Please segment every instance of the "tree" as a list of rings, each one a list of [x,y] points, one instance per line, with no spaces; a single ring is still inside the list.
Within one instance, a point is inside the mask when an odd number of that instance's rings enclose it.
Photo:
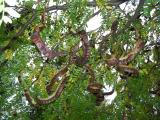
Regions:
[[[0,53],[0,115],[1,119],[18,119],[75,120],[111,120],[115,119],[119,120],[136,119],[159,119],[160,111],[160,81],[159,77],[160,71],[160,17],[159,0],[141,0],[137,1],[125,0],[98,0],[94,1],[82,0],[54,0],[52,5],[49,4],[50,0],[43,0],[18,2],[18,5],[12,6],[5,4],[3,0],[2,14],[2,19],[4,22],[5,8],[11,8],[17,11],[16,16],[20,16],[18,19],[12,18],[12,23],[2,23],[0,31],[1,36]],[[101,15],[102,19],[101,26],[95,30],[87,31],[87,22],[97,15]],[[110,105],[104,98],[113,94],[117,93],[116,97]],[[112,86],[112,90],[108,92],[105,91],[106,85]],[[96,12],[95,8],[99,9]],[[7,18],[11,21],[9,17]]]

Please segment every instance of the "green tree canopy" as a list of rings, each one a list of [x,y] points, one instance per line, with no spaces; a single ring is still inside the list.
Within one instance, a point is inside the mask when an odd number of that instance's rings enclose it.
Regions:
[[[8,0],[0,0],[0,11],[1,15],[0,20],[1,27],[0,32],[0,119],[5,120],[7,119],[24,120],[36,119],[41,120],[131,120],[138,120],[149,119],[158,120],[160,115],[160,1],[158,0],[77,0],[40,0],[16,1],[16,4],[9,3]],[[89,28],[88,23],[95,17],[95,24],[98,24],[98,20],[101,19],[100,26],[95,29]],[[116,97],[110,104],[108,100],[112,96]]]

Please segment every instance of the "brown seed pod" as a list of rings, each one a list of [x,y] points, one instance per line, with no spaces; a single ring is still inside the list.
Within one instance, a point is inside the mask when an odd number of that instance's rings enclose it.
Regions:
[[[117,66],[119,64],[119,60],[114,56],[110,57],[112,58],[106,60],[107,65],[110,66]]]
[[[82,58],[81,58],[77,56],[76,59],[75,63],[78,64],[82,64],[82,65],[86,64],[88,60],[90,55],[89,48],[89,44],[88,37],[86,31],[82,30],[83,31],[79,31],[78,34],[80,37],[82,44],[83,54]]]
[[[119,65],[117,68],[118,71],[126,75],[131,76],[137,76],[139,72],[138,70],[132,67],[125,65]]]
[[[50,94],[52,93],[52,88],[55,83],[56,82],[58,77],[65,76],[68,70],[68,66],[65,66],[65,67],[55,74],[48,85],[47,84],[46,89],[49,95]]]
[[[95,94],[100,92],[103,87],[103,85],[99,83],[90,83],[87,87],[87,89],[90,93]]]
[[[48,58],[49,59],[59,56],[63,56],[66,55],[62,52],[59,52],[52,50],[51,51],[43,41],[40,35],[41,30],[42,32],[43,26],[39,25],[41,26],[36,26],[33,32],[33,35],[31,37],[32,42],[36,45],[41,54],[42,55]]]
[[[111,28],[111,32],[114,33],[117,31],[118,25],[118,20],[115,20],[112,24]]]
[[[37,102],[35,102],[34,98],[31,96],[29,90],[25,89],[24,92],[24,94],[28,102],[33,106],[37,106]]]
[[[61,82],[59,86],[57,87],[56,91],[52,93],[49,97],[45,98],[43,98],[37,97],[37,103],[40,105],[48,104],[56,100],[62,93],[65,87],[65,85],[68,79],[68,77],[65,77]]]

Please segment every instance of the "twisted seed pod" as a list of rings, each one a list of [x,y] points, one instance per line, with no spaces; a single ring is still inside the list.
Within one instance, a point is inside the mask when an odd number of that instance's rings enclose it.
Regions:
[[[33,97],[32,99],[32,95],[31,97],[29,90],[25,89],[24,92],[24,94],[28,102],[33,106],[37,106],[37,101],[36,103]]]
[[[65,87],[65,85],[68,79],[68,77],[65,77],[61,82],[59,86],[58,86],[56,90],[53,94],[46,98],[43,98],[37,97],[37,103],[40,105],[48,104],[56,100],[62,93]]]
[[[66,76],[65,75],[68,70],[68,66],[67,66],[62,69],[56,74],[55,74],[49,84],[46,86],[46,91],[47,89],[48,94],[51,94],[52,88],[55,83],[56,82],[58,77],[62,76]]]
[[[80,57],[74,54],[73,59],[76,59],[74,60],[76,64],[81,65],[82,65],[86,64],[88,60],[90,55],[89,48],[89,44],[88,37],[86,31],[82,30],[83,31],[79,31],[78,34],[80,37],[81,42],[82,42],[83,55],[84,56]]]
[[[89,58],[90,53],[89,50],[89,44],[88,37],[86,31],[80,31],[79,35],[80,33],[81,42],[82,40],[83,52],[83,59],[82,63],[85,64]]]
[[[50,50],[43,41],[40,35],[40,33],[42,30],[43,26],[36,26],[33,32],[33,35],[31,37],[32,42],[36,45],[41,54],[42,55],[48,58],[49,59],[60,56],[64,56],[64,53],[55,51],[54,50]]]

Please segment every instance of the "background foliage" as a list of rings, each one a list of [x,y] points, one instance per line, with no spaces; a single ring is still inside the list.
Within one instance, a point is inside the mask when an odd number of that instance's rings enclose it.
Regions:
[[[59,120],[120,120],[135,119],[139,120],[146,119],[151,119],[156,120],[160,119],[160,46],[160,4],[159,0],[145,0],[133,1],[115,0],[111,1],[99,0],[89,2],[86,0],[49,0],[55,3],[48,6],[48,0],[36,1],[30,0],[28,1],[17,1],[19,5],[11,6],[7,4],[5,7],[11,7],[21,15],[20,17],[16,19],[10,16],[12,23],[2,23],[0,31],[0,119],[14,119],[18,119]],[[90,77],[82,65],[71,65],[67,74],[69,79],[61,96],[55,101],[49,104],[36,107],[31,106],[27,101],[24,95],[24,89],[28,87],[31,92],[32,96],[47,96],[45,87],[55,73],[65,66],[69,58],[70,53],[70,49],[80,41],[79,37],[72,34],[78,31],[85,30],[87,29],[87,22],[93,17],[98,14],[101,15],[102,19],[101,25],[97,30],[87,31],[90,45],[90,57],[87,64],[90,64],[96,77],[96,81],[102,84],[106,84],[113,87],[117,95],[113,102],[110,105],[105,99],[100,106],[96,105],[96,97],[87,91],[87,87]],[[141,38],[145,44],[143,48],[134,59],[128,65],[138,69],[139,73],[137,77],[133,76],[125,78],[124,74],[107,65],[106,61],[113,55],[115,55],[119,58],[125,55],[135,47],[135,32],[133,28],[138,30]],[[36,25],[41,23],[40,15],[45,12],[46,19],[45,29],[41,32],[41,36],[46,44],[53,49],[59,51],[64,51],[67,55],[49,60],[43,59],[36,47],[31,40],[31,36]],[[123,9],[119,7],[119,4],[125,2],[126,6]],[[136,6],[133,10],[127,9],[127,5]],[[114,29],[113,22],[118,20],[118,26]],[[3,17],[4,12],[0,4],[0,11]],[[32,83],[36,78],[38,80],[33,86]],[[81,56],[83,51],[81,50],[77,53]],[[34,4],[37,5],[36,9],[32,8]],[[98,8],[98,12],[95,12],[95,8]],[[18,80],[21,75],[21,82]],[[105,35],[107,31],[109,34]]]

